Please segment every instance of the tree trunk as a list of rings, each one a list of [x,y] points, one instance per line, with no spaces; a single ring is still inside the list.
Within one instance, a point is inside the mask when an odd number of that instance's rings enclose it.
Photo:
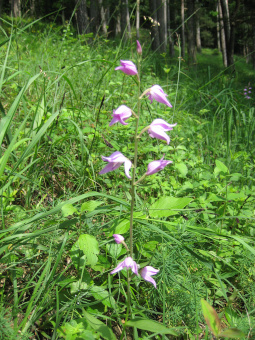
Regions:
[[[174,41],[172,36],[171,25],[171,17],[170,4],[170,0],[168,0],[167,7],[168,8],[167,15],[167,30],[168,34],[169,48],[169,53],[171,58],[174,58],[175,54],[174,45]]]
[[[20,0],[11,0],[11,13],[13,17],[20,17],[21,15],[21,7]]]
[[[103,0],[98,0],[100,11],[101,21],[102,29],[104,34],[107,35],[107,25],[106,16],[106,12],[103,5]]]
[[[152,46],[152,50],[156,51],[157,50],[158,50],[160,45],[159,36],[158,26],[157,13],[157,5],[156,0],[150,0],[150,10],[152,19],[151,22],[151,32]]]
[[[124,35],[124,39],[131,38],[131,33],[130,22],[128,4],[128,0],[121,0],[121,32],[123,37]]]
[[[121,32],[121,16],[119,12],[118,12],[116,17],[115,24],[115,37],[119,35]]]
[[[234,53],[235,33],[235,22],[236,16],[239,10],[240,4],[240,0],[236,0],[235,3],[235,8],[233,13],[231,19],[230,18],[228,3],[228,0],[221,0],[222,16],[223,16],[225,35],[226,44],[227,58],[227,65],[230,66],[234,64]]]
[[[99,10],[98,1],[96,0],[91,0],[90,7],[90,26],[93,33],[96,34],[98,32],[99,26]]]
[[[184,14],[185,7],[184,0],[181,0],[181,54],[182,58],[185,58],[185,23],[184,25],[185,19],[185,12]]]
[[[219,0],[216,6],[217,18],[217,28],[216,26],[217,30],[217,47],[218,51],[222,52],[221,51],[221,46],[220,33],[221,31],[220,26],[220,22],[219,7]]]
[[[3,2],[4,1],[0,0],[0,26],[2,26],[2,19],[1,21],[2,14]]]
[[[140,26],[140,0],[137,0],[136,16],[136,36],[139,41],[140,36],[139,32]]]
[[[252,27],[252,31],[253,37],[252,36],[253,47],[253,51],[255,51],[255,26],[253,23]],[[252,54],[252,60],[253,68],[255,71],[255,53]]]
[[[201,39],[200,30],[199,13],[199,9],[198,9],[199,7],[198,0],[196,0],[197,10],[197,11],[195,15],[195,19],[196,33],[196,47],[198,52],[201,53]]]
[[[87,32],[88,34],[89,30],[89,21],[87,11],[87,7],[86,0],[77,0],[76,3],[78,5],[77,8],[77,18],[78,30],[78,34],[83,34]]]
[[[188,61],[189,65],[195,64],[196,62],[196,32],[194,12],[195,12],[195,0],[188,0],[187,3],[188,12],[187,15],[189,18],[188,23],[187,21],[188,29]]]
[[[160,49],[159,49],[161,53],[166,53],[167,43],[167,1],[165,0],[157,0],[157,15],[159,26],[158,25],[159,35],[160,45]]]
[[[227,66],[229,66],[233,63],[232,60],[230,45],[230,39],[231,35],[230,28],[230,21],[228,4],[228,0],[222,0],[220,1],[221,5],[222,15],[224,28],[225,36],[226,48]]]
[[[30,3],[30,12],[32,17],[35,17],[36,16],[35,5],[35,0],[31,0]]]
[[[218,0],[219,19],[220,28],[221,46],[223,61],[224,68],[225,67],[227,67],[227,49],[226,44],[224,24],[223,20],[221,4],[220,0]]]

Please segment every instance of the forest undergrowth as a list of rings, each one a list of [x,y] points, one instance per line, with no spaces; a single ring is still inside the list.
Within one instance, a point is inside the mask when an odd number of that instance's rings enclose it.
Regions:
[[[144,134],[140,137],[137,171],[144,174],[148,164],[161,155],[173,162],[160,172],[147,177],[137,185],[134,207],[133,255],[142,267],[149,265],[160,270],[154,278],[158,288],[136,276],[129,281],[128,272],[122,271],[119,276],[109,274],[127,254],[127,249],[113,240],[113,234],[123,235],[128,244],[130,224],[131,185],[122,168],[104,175],[98,175],[104,166],[101,156],[108,156],[117,150],[132,159],[135,116],[130,117],[127,126],[117,125],[109,126],[113,110],[122,104],[129,106],[136,112],[137,82],[136,78],[115,70],[122,60],[130,60],[136,63],[136,40],[126,41],[86,35],[75,37],[70,26],[62,27],[39,23],[16,27],[5,22],[1,33],[0,124],[0,199],[1,205],[0,256],[0,339],[122,339],[127,299],[126,289],[130,281],[131,316],[124,327],[126,339],[168,339],[212,339],[212,332],[231,330],[223,336],[230,338],[255,339],[255,316],[254,179],[255,124],[254,115],[254,72],[242,57],[235,56],[235,68],[223,69],[220,53],[213,50],[203,50],[196,65],[188,65],[188,61],[180,58],[177,45],[176,57],[170,60],[166,54],[151,53],[148,32],[142,31],[140,41],[143,51],[141,66],[141,93],[152,85],[160,84],[173,108],[158,103],[141,100],[140,131],[157,118],[177,124],[171,132],[170,145]],[[210,317],[219,316],[219,324],[210,330],[205,321],[203,308],[205,299],[213,307]]]

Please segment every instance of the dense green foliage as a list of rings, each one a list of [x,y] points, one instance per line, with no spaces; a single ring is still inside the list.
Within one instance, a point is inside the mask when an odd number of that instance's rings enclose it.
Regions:
[[[82,36],[78,39],[74,38],[70,27],[43,26],[40,22],[21,29],[9,30],[0,42],[1,74],[0,173],[1,230],[0,247],[1,310],[0,323],[4,324],[9,338],[16,334],[26,338],[30,332],[34,338],[57,339],[113,339],[120,336],[122,321],[125,316],[126,291],[125,271],[120,278],[109,274],[126,253],[126,249],[112,240],[112,233],[123,234],[128,242],[130,203],[130,184],[121,169],[102,176],[97,175],[103,166],[101,155],[107,156],[117,149],[132,159],[132,118],[127,126],[109,126],[112,110],[124,103],[134,109],[136,85],[134,79],[114,70],[121,58],[136,61],[135,38],[127,42]],[[205,340],[211,336],[202,315],[201,298],[207,299],[220,315],[223,327],[237,327],[250,339],[254,338],[255,312],[254,183],[254,101],[253,88],[250,101],[243,95],[245,87],[254,87],[254,73],[243,59],[236,58],[235,73],[228,69],[221,69],[221,55],[213,50],[203,50],[196,65],[191,68],[180,58],[170,59],[165,55],[152,53],[148,45],[149,33],[142,30],[140,40],[143,46],[142,91],[156,83],[162,85],[172,104],[172,109],[143,100],[141,126],[145,126],[158,117],[179,125],[172,131],[170,146],[143,135],[140,143],[138,171],[144,173],[147,164],[164,153],[174,164],[140,183],[137,191],[134,234],[135,242],[134,257],[143,265],[151,264],[161,272],[155,277],[158,289],[138,277],[132,278],[132,316],[151,319],[165,325],[170,334],[178,333],[180,337],[193,339],[200,334]],[[137,320],[133,338],[147,339],[152,333]],[[159,329],[158,333],[167,334],[167,330]]]

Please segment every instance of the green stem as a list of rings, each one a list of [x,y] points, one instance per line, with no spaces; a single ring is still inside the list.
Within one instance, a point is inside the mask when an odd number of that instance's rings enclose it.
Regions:
[[[132,258],[133,252],[133,216],[134,212],[135,196],[135,191],[136,179],[135,181],[136,175],[137,162],[138,148],[138,134],[139,120],[140,114],[141,100],[139,96],[140,94],[140,56],[138,56],[138,92],[137,101],[138,99],[137,106],[137,115],[135,133],[134,139],[135,139],[134,159],[133,166],[133,170],[131,186],[131,202],[130,223],[130,255]]]

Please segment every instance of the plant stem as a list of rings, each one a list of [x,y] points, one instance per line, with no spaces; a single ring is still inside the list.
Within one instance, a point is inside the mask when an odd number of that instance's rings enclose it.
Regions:
[[[131,188],[131,202],[130,223],[130,255],[132,258],[133,252],[133,219],[134,209],[135,199],[136,171],[137,165],[138,145],[138,132],[139,122],[140,112],[141,100],[139,96],[140,96],[140,62],[141,58],[139,54],[138,57],[138,83],[137,104],[137,115],[135,133],[134,140],[135,138],[135,143],[133,169],[132,179]]]

